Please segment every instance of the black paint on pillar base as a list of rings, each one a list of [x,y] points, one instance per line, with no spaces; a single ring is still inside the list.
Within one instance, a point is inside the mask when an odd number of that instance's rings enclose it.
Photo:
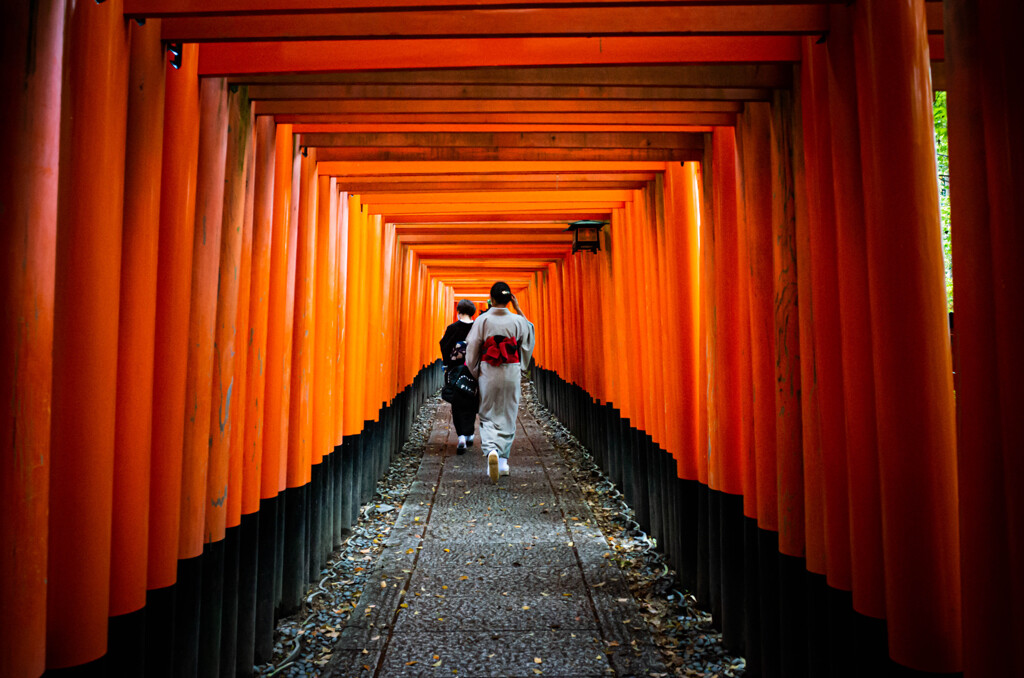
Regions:
[[[145,671],[147,678],[171,678],[173,674],[173,656],[174,650],[176,585],[147,591],[146,600],[147,615],[145,649],[146,654]]]
[[[176,607],[174,637],[174,676],[195,676],[198,670],[200,621],[200,608],[204,554],[193,558],[179,560],[178,565],[175,603]]]
[[[853,675],[860,676],[868,675],[880,678],[962,678],[963,673],[939,673],[918,671],[898,664],[888,656],[887,624],[885,620],[872,618],[853,612],[853,626],[855,642],[860,651],[853,656]]]
[[[331,455],[332,461],[332,501],[334,517],[332,522],[333,530],[332,540],[334,549],[341,545],[344,526],[343,476],[342,445],[337,445]]]
[[[383,441],[385,433],[383,424],[384,422],[381,411],[378,411],[378,421],[371,422],[371,436],[370,434],[371,446],[370,451],[372,460],[371,467],[371,492],[365,501],[368,502],[372,500],[373,489],[375,489],[377,480],[383,475],[382,470],[386,463]]]
[[[366,419],[363,423],[363,430],[360,435],[361,449],[360,481],[359,504],[360,508],[371,500],[375,483],[375,460],[374,456],[375,430],[375,422]]]
[[[676,462],[667,452],[663,452],[661,458],[661,466],[659,477],[661,495],[662,517],[663,522],[662,527],[663,534],[659,540],[659,544],[664,544],[663,550],[672,562],[676,562],[678,531],[678,517],[675,511],[675,486],[674,479],[676,475]]]
[[[696,545],[697,555],[696,562],[697,566],[696,587],[694,591],[694,595],[701,605],[708,609],[711,601],[711,584],[709,567],[710,561],[710,541],[709,528],[710,524],[709,509],[709,488],[702,483],[698,483],[697,490],[697,538]]]
[[[625,496],[628,503],[632,504],[632,497],[635,487],[633,479],[634,467],[632,461],[632,440],[631,427],[628,419],[623,418],[619,420],[618,450],[620,462],[619,467],[621,476],[620,489]]]
[[[200,618],[198,670],[197,675],[201,678],[218,678],[220,673],[220,657],[223,608],[223,594],[225,547],[224,539],[219,541],[204,544]]]
[[[363,433],[352,436],[351,451],[352,455],[352,479],[350,501],[350,520],[353,527],[358,523],[360,510],[362,503],[361,497],[363,490],[365,471],[365,443]]]
[[[95,660],[84,664],[69,667],[56,669],[46,669],[40,678],[111,678],[112,674],[109,671],[108,667],[107,656],[105,655]]]
[[[854,657],[859,651],[854,641],[853,627],[854,619],[852,592],[826,587],[826,603],[829,633],[828,643],[829,673],[830,678],[856,678],[853,663]]]
[[[147,611],[144,607],[133,612],[108,618],[108,642],[106,659],[107,669],[111,676],[130,676],[143,675],[145,670],[146,632]]]
[[[698,483],[697,488],[697,584],[694,594],[701,605],[707,609],[711,609],[712,603],[712,578],[711,529],[712,525],[711,510],[711,491],[706,484]]]
[[[678,560],[675,564],[681,585],[688,591],[697,591],[698,569],[698,517],[701,485],[698,481],[676,478],[675,482],[676,505],[679,518],[679,536],[678,540],[680,544]]]
[[[647,454],[647,477],[649,524],[649,534],[662,541],[664,535],[663,527],[664,523],[664,499],[661,484],[663,467],[662,458],[665,453],[649,436],[644,436]]]
[[[721,522],[719,492],[709,488],[706,496],[708,523],[707,529],[708,535],[708,563],[709,597],[705,603],[709,605],[715,627],[722,631],[722,618],[723,614],[722,601],[722,583]]]
[[[256,595],[254,639],[254,663],[264,663],[272,660],[275,611],[275,579],[278,544],[277,539],[279,496],[260,500],[258,532],[258,570],[256,580]]]
[[[648,438],[642,431],[632,428],[632,457],[635,465],[633,474],[634,484],[634,494],[635,500],[632,504],[638,522],[644,531],[650,531],[651,522],[650,511],[650,501],[648,477],[649,469]]]
[[[830,673],[829,648],[829,640],[832,630],[829,625],[828,602],[828,587],[826,575],[808,572],[806,578],[807,659],[808,675],[812,677],[828,677]]]
[[[765,678],[781,678],[780,631],[780,594],[778,532],[760,529],[758,533],[758,559],[759,575],[761,647],[762,668],[761,675]]]
[[[325,477],[324,504],[324,513],[325,519],[323,523],[322,542],[325,555],[329,555],[338,543],[335,538],[336,534],[335,521],[337,521],[335,495],[335,483],[336,479],[335,464],[337,458],[333,453],[333,448],[330,455],[325,456],[323,462]]]
[[[322,533],[323,481],[323,466],[322,462],[311,467],[311,478],[308,484],[308,497],[306,514],[307,518],[306,529],[306,582],[317,579],[320,571],[320,560]]]
[[[278,610],[278,618],[289,617],[301,608],[307,578],[306,557],[306,512],[308,484],[300,487],[288,488],[284,493],[285,498],[284,541],[284,566],[282,580],[282,598]]]
[[[779,553],[780,614],[779,626],[780,634],[781,673],[788,678],[802,678],[808,675],[808,661],[807,588],[806,580],[808,576],[805,559]]]
[[[284,589],[285,535],[285,529],[286,513],[288,500],[286,491],[279,491],[277,497],[278,502],[275,537],[275,555],[273,581],[274,587],[274,622],[284,616],[280,612]]]
[[[355,462],[354,451],[354,436],[344,436],[341,448],[341,464],[342,468],[341,475],[341,481],[342,495],[340,499],[342,520],[342,527],[343,533],[350,531],[353,525],[354,505]]]
[[[759,543],[759,530],[756,519],[744,516],[743,522],[744,542],[744,602],[745,614],[744,623],[746,670],[745,675],[754,678],[760,676],[762,672],[761,623],[760,602]]]
[[[743,496],[717,492],[719,505],[721,572],[722,628],[724,645],[736,654],[745,654],[745,589],[744,562],[745,558]]]
[[[237,655],[239,582],[240,568],[239,564],[240,554],[241,531],[239,526],[227,527],[225,534],[222,600],[222,610],[219,675],[227,677],[235,675]]]
[[[238,613],[237,618],[235,675],[242,676],[252,675],[255,661],[255,638],[259,564],[260,525],[261,521],[260,512],[241,516],[239,532],[237,604]]]
[[[618,410],[608,403],[607,407],[606,446],[605,456],[607,465],[603,467],[608,477],[618,488],[622,488],[621,455],[620,424],[621,418]]]

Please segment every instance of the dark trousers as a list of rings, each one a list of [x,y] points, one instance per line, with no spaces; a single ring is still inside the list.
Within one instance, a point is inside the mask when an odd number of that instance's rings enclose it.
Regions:
[[[453,422],[457,435],[462,436],[469,436],[474,434],[475,422],[477,413],[476,408],[462,407],[452,404],[451,409]]]

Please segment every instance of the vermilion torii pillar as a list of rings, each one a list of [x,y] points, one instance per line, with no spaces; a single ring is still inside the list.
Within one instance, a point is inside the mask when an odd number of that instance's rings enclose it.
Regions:
[[[165,96],[165,52],[160,41],[160,20],[141,25],[131,23],[131,56],[126,147],[117,380],[117,398],[112,525],[110,670],[127,674],[143,670],[148,557],[150,473],[158,255]]]
[[[957,348],[955,359],[957,374],[959,481],[965,678],[1013,674],[1024,663],[1024,652],[1018,639],[1024,635],[1024,586],[1019,575],[1024,564],[1024,504],[1019,495],[1024,476],[1024,430],[1020,418],[1024,400],[1024,360],[1021,353],[1024,318],[1021,309],[1024,298],[1024,194],[1019,189],[1024,155],[1024,134],[1018,121],[1024,106],[1019,79],[1020,53],[1013,34],[1024,21],[1024,8],[1017,2],[1002,0],[981,3],[962,0],[946,0],[945,9],[953,266]]]
[[[0,561],[0,609],[18,611],[17,623],[9,623],[0,637],[0,675],[37,675],[44,670],[47,609],[47,538],[55,262],[56,258],[58,169],[65,12],[65,0],[32,3],[10,3],[5,6],[0,38],[0,156],[7,165],[0,175],[0,205],[5,223],[0,230],[0,358],[0,398],[12,408],[0,421],[0,543],[5,544]]]
[[[863,0],[856,6],[854,32],[865,201],[865,218],[881,491],[886,602],[890,657],[914,669],[939,672],[961,669],[960,583],[955,430],[951,355],[945,303],[933,134],[931,77],[924,0]]]

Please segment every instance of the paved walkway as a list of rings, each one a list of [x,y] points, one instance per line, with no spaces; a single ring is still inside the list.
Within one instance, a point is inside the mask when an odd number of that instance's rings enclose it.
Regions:
[[[432,421],[432,433],[416,480],[372,576],[347,626],[340,630],[338,643],[323,675],[395,677],[416,676],[559,676],[563,677],[664,675],[665,668],[623,578],[604,556],[611,551],[578,487],[532,414],[522,408],[511,460],[511,475],[492,485],[478,443],[462,457],[455,454],[456,438],[446,404]]]

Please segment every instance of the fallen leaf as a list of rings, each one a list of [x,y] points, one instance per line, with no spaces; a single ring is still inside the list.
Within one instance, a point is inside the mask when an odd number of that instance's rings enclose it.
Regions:
[[[541,664],[542,663],[542,659],[538,657],[535,657],[533,661],[537,664]]]

